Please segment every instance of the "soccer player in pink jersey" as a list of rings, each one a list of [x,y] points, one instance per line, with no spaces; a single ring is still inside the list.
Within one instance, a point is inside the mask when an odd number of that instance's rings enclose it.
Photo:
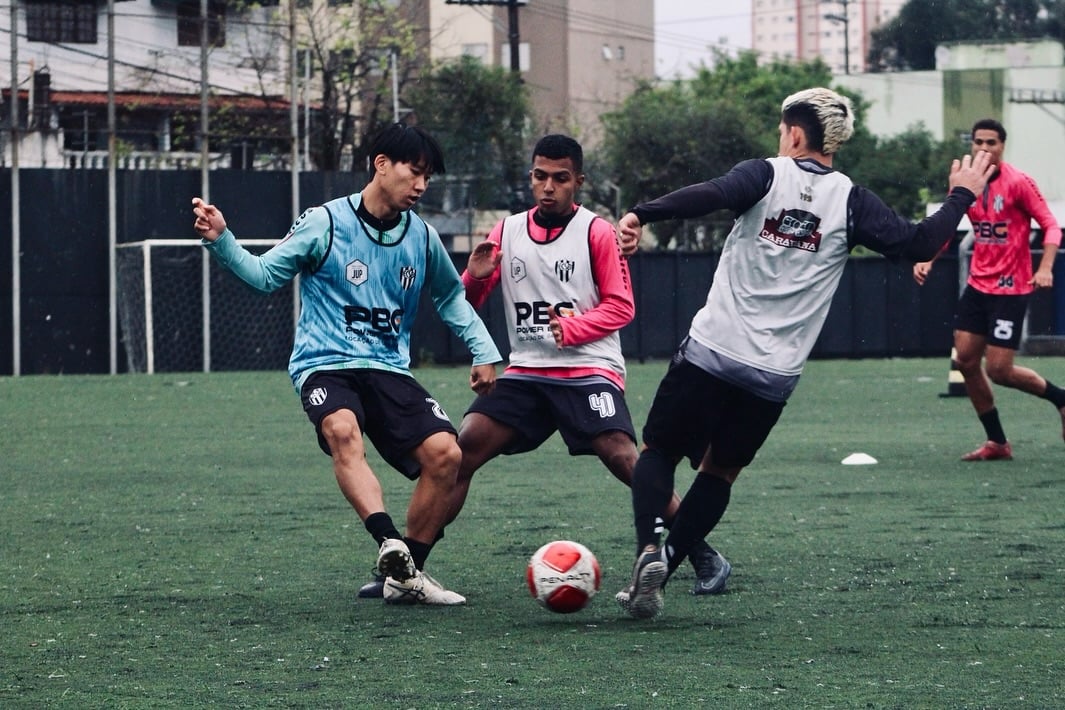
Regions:
[[[966,461],[1011,460],[1013,450],[1004,432],[991,388],[992,383],[1021,390],[1050,401],[1060,414],[1065,439],[1065,392],[1031,369],[1015,365],[1014,356],[1020,342],[1029,297],[1034,290],[1053,288],[1053,265],[1062,237],[1061,229],[1033,179],[1002,159],[1007,132],[999,121],[984,118],[974,124],[971,134],[971,154],[988,153],[996,169],[980,197],[967,209],[975,238],[968,279],[956,309],[954,339],[957,366],[963,376],[969,398],[986,433],[987,442],[961,458]],[[1043,231],[1043,256],[1033,274],[1030,247],[1031,222],[1034,218]],[[913,275],[918,284],[924,284],[933,262],[915,263]]]

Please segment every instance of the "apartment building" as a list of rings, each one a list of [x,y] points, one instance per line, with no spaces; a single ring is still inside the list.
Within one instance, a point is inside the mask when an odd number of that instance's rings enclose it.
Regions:
[[[242,120],[249,128],[241,141],[238,130],[226,145],[216,146],[209,158],[213,167],[248,167],[253,155],[285,154],[289,98],[284,25],[279,21],[277,0],[239,7],[214,0],[207,4],[206,43],[201,41],[201,7],[198,0],[123,0],[113,4],[113,17],[109,19],[108,5],[92,0],[41,0],[16,3],[14,11],[0,14],[0,52],[15,61],[14,81],[11,61],[0,64],[3,103],[0,121],[5,129],[10,127],[12,87],[18,100],[20,164],[26,167],[102,167],[107,151],[109,86],[113,81],[117,139],[125,167],[181,167],[199,163],[201,93],[206,93],[210,112]],[[3,166],[10,164],[9,132],[4,132]],[[108,21],[114,22],[114,39],[108,38]]]
[[[617,107],[630,94],[639,80],[651,80],[654,75],[654,0],[516,0],[516,14],[504,0],[485,5],[479,0],[431,0],[432,59],[439,60],[463,54],[476,56],[489,64],[517,69],[529,90],[538,130],[567,132],[592,145],[600,136],[598,116]],[[516,54],[511,52],[512,38],[516,34]]]
[[[14,81],[10,61],[0,63],[0,129],[10,125],[12,89],[19,104],[19,164],[25,167],[103,167],[108,155],[109,74],[113,77],[116,132],[123,168],[190,168],[202,163],[200,117],[205,104],[214,128],[225,126],[225,140],[213,141],[206,157],[212,168],[287,169],[292,162],[293,96],[303,169],[313,169],[307,135],[323,99],[322,66],[361,62],[347,88],[352,107],[336,120],[349,123],[344,130],[358,131],[360,122],[374,121],[365,106],[384,104],[387,120],[403,114],[398,95],[381,102],[372,100],[412,81],[434,61],[467,54],[493,65],[514,66],[529,89],[538,130],[570,132],[591,144],[598,135],[599,115],[618,106],[639,80],[653,77],[653,0],[539,0],[535,2],[499,0],[393,0],[385,5],[401,13],[413,29],[407,36],[416,48],[413,55],[398,56],[383,27],[375,54],[352,49],[360,20],[354,0],[273,0],[245,3],[207,2],[206,39],[203,43],[200,0],[120,0],[113,3],[114,39],[108,38],[109,5],[95,0],[16,0],[15,12],[0,13],[0,56],[17,56]],[[11,165],[10,132],[3,130],[0,165]],[[298,45],[293,53],[290,22]]]
[[[819,57],[837,74],[859,74],[868,70],[868,56],[872,32],[898,15],[906,0],[752,0],[752,47],[762,60],[811,61]]]

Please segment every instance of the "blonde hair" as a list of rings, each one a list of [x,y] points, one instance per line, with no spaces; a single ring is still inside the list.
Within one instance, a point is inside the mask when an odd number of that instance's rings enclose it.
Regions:
[[[818,87],[804,90],[788,96],[782,103],[782,116],[786,125],[797,125],[803,128],[807,135],[808,147],[828,155],[836,153],[842,145],[853,135],[854,125],[854,112],[852,102],[846,97],[826,88]]]

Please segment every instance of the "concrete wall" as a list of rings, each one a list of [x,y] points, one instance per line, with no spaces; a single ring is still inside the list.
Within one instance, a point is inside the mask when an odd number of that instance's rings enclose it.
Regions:
[[[974,45],[954,45],[939,54],[948,68],[929,72],[908,72],[835,76],[838,85],[860,91],[872,104],[867,116],[868,127],[877,136],[895,135],[921,123],[938,138],[958,137],[960,150],[967,151],[969,144],[962,142],[975,120],[986,116],[1002,121],[1008,132],[1005,159],[1032,175],[1048,200],[1065,200],[1065,176],[1060,169],[1060,159],[1065,153],[1065,70],[1062,64],[1062,45],[1055,41],[1006,46],[990,45],[986,54]]]

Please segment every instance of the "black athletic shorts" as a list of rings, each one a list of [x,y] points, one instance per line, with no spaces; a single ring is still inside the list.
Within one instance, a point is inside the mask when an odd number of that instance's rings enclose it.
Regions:
[[[329,456],[331,452],[321,433],[321,421],[327,415],[340,409],[350,409],[356,416],[360,429],[387,462],[410,479],[416,479],[420,473],[420,466],[410,453],[431,435],[443,431],[457,436],[456,431],[440,404],[412,377],[379,370],[355,369],[317,372],[308,377],[301,389],[301,398],[305,412],[317,431],[319,447]]]
[[[711,463],[723,467],[741,467],[749,465],[782,413],[785,403],[764,399],[713,375],[682,358],[675,358],[659,386],[643,430],[643,441],[671,457],[688,457],[693,468],[697,470],[709,447]]]
[[[519,435],[503,453],[514,454],[535,450],[557,430],[566,444],[571,455],[593,454],[592,441],[598,436],[609,431],[622,431],[636,442],[635,430],[622,391],[609,381],[599,378],[570,382],[547,382],[537,379],[522,379],[500,376],[491,392],[476,398],[467,411],[483,414],[516,430]]]
[[[955,316],[954,329],[963,331],[986,337],[988,343],[996,346],[1015,350],[1019,348],[1029,299],[1029,295],[992,295],[981,292],[967,284],[958,302]]]

